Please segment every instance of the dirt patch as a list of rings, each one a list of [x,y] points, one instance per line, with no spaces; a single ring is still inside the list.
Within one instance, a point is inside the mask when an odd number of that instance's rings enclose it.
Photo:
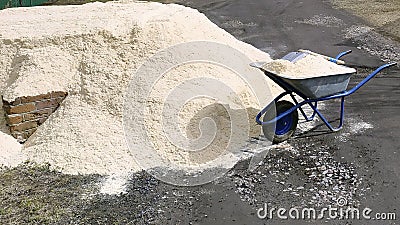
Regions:
[[[94,185],[98,179],[98,175],[84,176],[76,176],[66,175],[49,169],[49,165],[40,165],[29,163],[24,163],[12,169],[4,169],[0,170],[0,223],[5,224],[54,224],[63,218],[72,215],[74,205],[81,201],[81,195],[97,188]]]
[[[400,23],[400,2],[397,0],[369,0],[365,1],[351,0],[330,0],[336,6],[350,11],[360,17],[363,18],[379,30],[391,36],[398,41],[400,41],[400,28],[398,24]]]

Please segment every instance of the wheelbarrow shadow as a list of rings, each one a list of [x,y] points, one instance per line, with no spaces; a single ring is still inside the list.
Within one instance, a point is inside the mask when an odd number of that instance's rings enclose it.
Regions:
[[[253,119],[257,114],[259,110],[251,107],[237,108],[231,108],[229,104],[214,103],[206,106],[193,114],[191,118],[188,118],[187,123],[184,129],[184,133],[189,139],[193,140],[193,147],[203,146],[202,148],[195,151],[190,151],[189,159],[194,162],[201,163],[205,163],[213,160],[227,153],[232,153],[236,155],[240,155],[243,148],[246,148],[254,137],[257,137],[261,135],[261,127]],[[234,127],[241,129],[236,131]]]
[[[337,132],[332,131],[328,128],[326,126],[323,122],[317,124],[313,127],[312,128],[305,131],[296,132],[295,136],[292,138],[297,139],[301,139],[305,138],[312,137],[320,136],[330,134],[335,133]],[[333,119],[328,121],[330,124],[335,123],[340,121],[340,118],[336,118],[338,119]],[[304,121],[300,122],[303,123],[308,123],[310,122]]]

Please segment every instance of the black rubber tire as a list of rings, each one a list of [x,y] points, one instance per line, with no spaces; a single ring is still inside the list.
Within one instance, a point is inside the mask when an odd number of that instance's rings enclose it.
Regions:
[[[278,121],[273,125],[262,125],[264,136],[275,144],[282,142],[290,138],[295,132],[298,122],[298,114],[297,109],[287,116]],[[275,103],[276,113],[271,109],[266,112],[263,118],[264,123],[265,122],[270,120],[291,108],[295,105],[287,100],[282,100]],[[286,126],[285,120],[290,120],[283,134],[282,132],[277,133],[278,124],[280,123]]]

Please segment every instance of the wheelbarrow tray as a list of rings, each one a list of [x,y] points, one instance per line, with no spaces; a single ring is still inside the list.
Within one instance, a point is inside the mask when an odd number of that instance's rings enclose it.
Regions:
[[[344,91],[347,89],[351,76],[355,73],[351,73],[328,75],[314,77],[298,78],[289,77],[284,75],[275,74],[267,71],[271,75],[275,76],[289,84],[307,97],[311,99],[315,99],[336,94]]]

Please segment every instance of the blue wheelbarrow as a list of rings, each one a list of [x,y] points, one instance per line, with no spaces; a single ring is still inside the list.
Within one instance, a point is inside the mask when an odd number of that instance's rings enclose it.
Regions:
[[[262,125],[264,136],[275,143],[283,142],[292,136],[296,129],[298,121],[298,109],[307,122],[313,120],[317,114],[328,128],[334,132],[342,128],[344,121],[344,101],[346,97],[352,94],[365,84],[381,71],[386,68],[396,65],[396,63],[390,63],[382,65],[370,74],[363,80],[348,91],[347,88],[350,78],[354,73],[338,74],[305,78],[294,78],[276,74],[263,68],[264,63],[260,62],[254,62],[249,65],[263,71],[265,75],[284,89],[284,92],[277,96],[274,100],[258,113],[256,117],[256,122],[260,125]],[[333,127],[330,122],[326,119],[318,109],[318,102],[340,98],[341,101],[339,126]],[[310,53],[302,52],[292,52],[281,58],[294,62]],[[351,50],[341,53],[334,58],[328,58],[328,60],[334,63],[344,62],[339,59],[344,55],[349,54]],[[312,115],[307,115],[303,109],[304,104],[310,106],[312,110]],[[290,96],[293,102],[280,99],[288,95]],[[295,96],[295,94],[303,100],[299,102]],[[263,121],[260,120],[263,115]]]

